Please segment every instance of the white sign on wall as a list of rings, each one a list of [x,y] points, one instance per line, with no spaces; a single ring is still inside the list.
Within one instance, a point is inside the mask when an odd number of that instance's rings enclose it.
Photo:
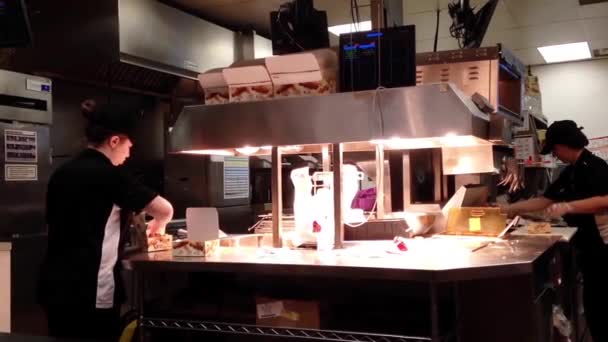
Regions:
[[[603,159],[608,161],[608,137],[597,137],[599,138],[594,138],[589,140],[589,144],[587,147],[590,151],[599,157]]]

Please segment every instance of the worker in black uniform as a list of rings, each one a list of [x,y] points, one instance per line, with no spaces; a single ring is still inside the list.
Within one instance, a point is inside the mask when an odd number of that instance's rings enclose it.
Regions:
[[[595,216],[588,206],[581,207],[576,201],[594,197],[608,195],[608,164],[585,148],[589,142],[584,134],[574,121],[566,120],[553,123],[546,132],[546,142],[541,153],[546,154],[551,153],[560,160],[568,165],[562,172],[556,181],[549,186],[542,197],[515,203],[501,208],[511,216],[521,213],[545,210],[552,216],[562,214],[569,226],[579,228],[572,241],[577,252],[579,264],[584,279],[584,310],[589,330],[595,342],[608,341],[608,328],[605,313],[608,305],[608,239],[603,239]],[[578,212],[573,210],[574,205],[580,208]]]
[[[42,267],[39,289],[39,299],[47,314],[49,334],[54,337],[105,340],[117,340],[120,334],[119,306],[124,296],[119,272],[120,268],[119,254],[123,240],[120,233],[125,231],[120,213],[144,211],[154,218],[147,226],[151,234],[164,232],[164,227],[172,219],[173,209],[170,203],[155,192],[134,180],[120,166],[129,157],[133,133],[136,123],[137,112],[123,106],[108,104],[98,107],[90,99],[82,103],[83,114],[89,120],[85,130],[88,146],[82,153],[56,170],[49,180],[46,206],[46,214],[48,229],[48,251]]]

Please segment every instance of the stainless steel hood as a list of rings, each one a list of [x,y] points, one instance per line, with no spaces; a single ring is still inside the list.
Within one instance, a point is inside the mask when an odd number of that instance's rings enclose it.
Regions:
[[[234,32],[154,0],[115,0],[93,1],[61,0],[29,0],[28,5],[33,36],[32,46],[0,52],[0,68],[30,74],[43,75],[51,78],[86,81],[96,85],[133,89],[155,94],[171,95],[180,77],[195,79],[198,74],[212,68],[231,65],[239,54],[236,36]]]
[[[119,39],[120,61],[196,80],[197,75],[210,69],[227,66],[233,63],[237,57],[238,50],[236,49],[237,33],[156,1],[144,0],[118,0]]]
[[[191,106],[184,108],[170,134],[170,152],[206,153],[210,150],[232,149],[247,146],[270,146],[311,145],[337,143],[351,143],[355,147],[375,140],[406,139],[423,139],[465,136],[476,142],[486,143],[488,126],[489,116],[478,109],[474,103],[451,84],[444,83],[420,86],[334,94],[319,96],[296,97],[254,102]],[[397,148],[409,148],[413,146],[402,146]]]

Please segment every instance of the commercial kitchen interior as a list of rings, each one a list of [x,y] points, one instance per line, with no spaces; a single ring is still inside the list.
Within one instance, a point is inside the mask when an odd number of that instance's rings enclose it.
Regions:
[[[522,224],[509,226],[506,216],[487,204],[538,197],[566,165],[539,154],[547,127],[558,120],[574,120],[585,129],[592,152],[608,161],[608,95],[608,1],[596,0],[127,0],[82,1],[66,0],[0,0],[0,158],[0,339],[47,335],[45,316],[36,302],[36,283],[47,240],[44,212],[47,181],[53,171],[85,148],[80,104],[86,98],[138,107],[143,113],[126,167],[138,179],[167,198],[176,210],[166,232],[176,244],[195,229],[204,248],[198,255],[176,255],[172,245],[153,252],[151,242],[133,237],[123,262],[129,300],[123,305],[125,326],[136,321],[135,341],[195,340],[466,341],[591,341],[582,307],[582,282],[570,241],[578,228],[551,221],[550,233],[536,234]],[[11,154],[9,142],[17,136],[33,137],[33,155]],[[345,52],[364,49],[367,41],[375,52],[385,41],[387,58],[374,54],[363,62]],[[268,86],[271,94],[242,97],[233,91],[241,86],[252,92],[256,86]],[[472,8],[465,29],[458,31],[459,8]],[[297,32],[297,24],[322,27],[322,32]],[[296,198],[323,203],[297,210]],[[297,6],[312,3],[316,12],[295,14]],[[309,211],[326,212],[325,221],[312,221]],[[203,219],[187,218],[188,208],[200,209]],[[453,36],[473,31],[470,45]],[[277,94],[280,83],[292,86],[290,95]],[[303,198],[296,188],[303,178],[307,180]],[[481,209],[488,221],[472,218]],[[371,73],[375,86],[364,84]],[[326,14],[326,23],[314,16],[320,13]],[[310,232],[299,231],[308,221]],[[304,90],[312,81],[315,91]]]

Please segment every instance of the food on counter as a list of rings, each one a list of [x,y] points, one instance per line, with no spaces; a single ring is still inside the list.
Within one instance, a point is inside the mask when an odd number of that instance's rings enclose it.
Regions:
[[[176,241],[173,245],[173,256],[196,257],[204,257],[212,255],[218,251],[220,246],[218,238],[214,240],[202,241],[196,241],[182,240]]]
[[[530,234],[548,234],[552,232],[551,228],[551,224],[547,222],[529,222],[527,226],[527,232]]]
[[[172,241],[173,243],[172,235],[168,234],[164,234],[160,235],[153,235],[147,237],[147,249],[146,247],[147,252],[152,252],[172,249]]]

